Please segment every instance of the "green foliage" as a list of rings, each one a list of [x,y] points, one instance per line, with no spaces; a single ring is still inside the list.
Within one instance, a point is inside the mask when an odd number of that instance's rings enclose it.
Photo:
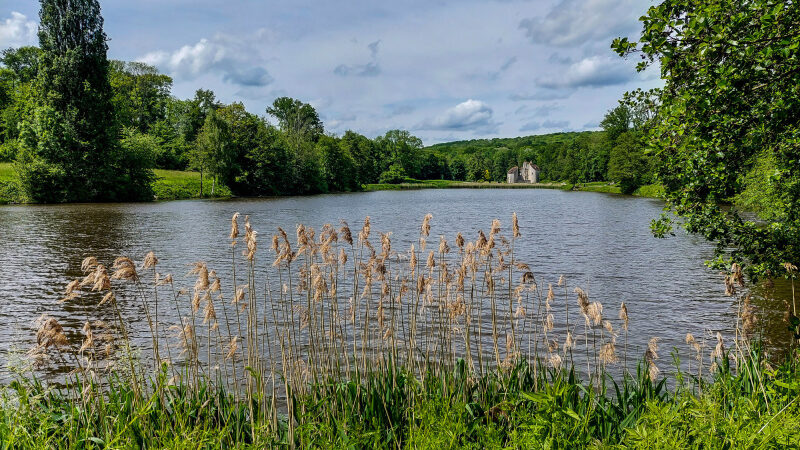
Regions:
[[[211,110],[206,117],[205,122],[197,136],[195,145],[189,154],[190,167],[199,171],[201,178],[201,193],[204,172],[209,172],[214,178],[212,189],[213,196],[217,177],[222,173],[226,173],[226,167],[231,165],[232,142],[230,124],[219,115],[215,110]]]
[[[315,142],[322,134],[324,130],[323,125],[316,110],[310,104],[304,103],[299,100],[286,97],[275,98],[272,107],[267,107],[266,112],[277,119],[280,127],[286,134],[289,142],[294,150],[298,151],[302,144],[306,142]]]
[[[665,85],[659,96],[658,118],[649,134],[650,145],[659,161],[658,180],[664,187],[668,207],[680,216],[684,227],[718,244],[715,267],[727,268],[724,254],[745,265],[752,276],[773,276],[783,273],[782,264],[800,260],[800,128],[800,96],[797,91],[800,80],[798,65],[800,58],[800,8],[796,3],[770,0],[758,0],[744,4],[734,1],[697,2],[686,0],[669,0],[652,7],[642,19],[644,29],[639,43],[623,38],[615,40],[612,46],[620,55],[641,54],[640,71],[658,61]],[[761,207],[773,221],[765,226],[744,216],[735,208],[720,208],[719,204],[734,201],[738,198],[746,204]],[[754,175],[754,167],[767,164],[775,168],[768,176]]]
[[[571,132],[513,138],[505,138],[450,142],[431,146],[424,149],[421,168],[424,172],[437,178],[468,181],[492,181],[506,183],[508,168],[521,165],[525,160],[538,164],[541,170],[540,179],[545,182],[556,181],[585,182],[607,180],[607,166],[611,144],[605,132]],[[433,157],[424,154],[431,153]]]
[[[636,374],[592,385],[581,382],[572,371],[556,370],[539,365],[536,369],[522,360],[510,369],[470,377],[464,362],[459,360],[454,368],[417,379],[390,364],[379,369],[367,371],[360,380],[330,380],[317,383],[304,394],[292,395],[295,425],[292,444],[301,448],[640,448],[661,449],[684,448],[792,448],[800,445],[797,429],[800,424],[800,370],[791,360],[773,369],[764,365],[764,355],[756,345],[735,372],[724,362],[709,381],[689,381],[679,372],[671,382],[674,388],[667,390],[667,377],[652,382],[642,364]],[[4,448],[93,447],[112,449],[138,447],[161,448],[259,448],[290,445],[287,416],[280,416],[275,424],[218,385],[201,381],[195,386],[166,384],[166,371],[151,381],[147,397],[137,398],[136,389],[123,379],[111,377],[104,394],[100,385],[86,385],[77,377],[64,389],[49,388],[35,380],[19,379],[0,392],[0,443]]]
[[[123,185],[119,188],[129,191],[123,193],[123,198],[143,200],[149,200],[153,199],[152,183],[155,179],[153,168],[160,150],[160,144],[157,138],[143,133],[135,129],[127,128],[123,131],[123,137],[120,142],[122,151],[121,162],[121,169],[117,176],[117,182]]]
[[[612,149],[608,165],[608,178],[619,185],[622,193],[631,194],[642,185],[649,181],[650,170],[650,164],[648,159],[645,155],[643,145],[634,132],[625,132],[616,139],[616,144]]]
[[[107,46],[99,4],[96,0],[85,0],[67,3],[51,0],[41,0],[39,37],[41,53],[39,57],[32,114],[24,119],[19,138],[19,153],[17,163],[21,188],[29,200],[45,202],[116,200],[147,200],[149,187],[147,174],[140,174],[143,160],[122,150],[119,144],[119,133],[111,100],[113,94],[108,76]]]
[[[379,183],[391,184],[395,184],[405,182],[408,177],[403,167],[400,163],[393,163],[387,170],[383,172],[379,178]]]
[[[140,62],[111,61],[109,73],[109,78],[113,93],[112,101],[118,122],[124,127],[132,127],[143,133],[147,133],[154,124],[165,119],[166,115],[166,110],[172,84],[172,80],[169,76],[161,74],[153,67]]]
[[[335,138],[327,136],[323,136],[318,141],[316,145],[322,161],[322,175],[324,179],[328,190],[337,191],[352,191],[359,187],[356,183],[355,162],[345,146],[341,146],[339,140]]]

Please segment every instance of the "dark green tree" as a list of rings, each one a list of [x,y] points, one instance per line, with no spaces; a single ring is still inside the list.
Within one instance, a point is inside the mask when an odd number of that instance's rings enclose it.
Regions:
[[[304,103],[299,100],[286,97],[281,97],[274,100],[273,105],[267,108],[266,112],[277,119],[279,127],[285,132],[289,141],[297,152],[304,143],[314,143],[322,134],[324,130],[323,125],[316,110],[310,104]]]
[[[108,75],[107,45],[99,3],[95,0],[41,0],[39,39],[41,54],[38,67],[34,115],[24,123],[17,165],[21,186],[31,200],[48,202],[144,199],[149,190],[128,184],[148,177],[127,177],[123,165],[127,162],[119,144],[119,133],[111,100],[112,92]]]
[[[639,71],[658,63],[664,85],[659,97],[658,116],[649,134],[649,144],[659,161],[657,175],[664,187],[667,207],[679,215],[685,228],[717,243],[716,267],[728,268],[731,259],[745,265],[751,275],[775,276],[784,272],[783,263],[800,264],[800,63],[800,4],[781,0],[720,0],[714,1],[666,0],[650,8],[642,18],[642,34],[639,43],[618,37],[611,46],[621,55],[639,54]],[[723,208],[750,186],[760,186],[764,202],[771,203],[772,221],[767,225],[751,219],[737,208]],[[752,172],[763,169],[765,160],[772,169],[772,175],[755,184],[746,182]],[[657,234],[662,235],[669,230],[669,217],[665,216],[654,224]],[[749,197],[759,196],[758,192],[751,192]]]
[[[411,133],[405,130],[390,130],[383,136],[376,137],[376,144],[381,148],[384,160],[385,167],[395,163],[400,164],[407,175],[413,178],[419,177],[420,162],[419,159],[419,151],[422,147],[422,141]]]
[[[169,99],[172,82],[171,77],[159,73],[156,68],[140,62],[112,61],[109,76],[114,95],[112,100],[114,104],[117,119],[122,126],[129,127],[134,127],[141,132],[146,133],[159,121],[164,120]]]
[[[622,192],[626,194],[631,194],[648,180],[649,172],[649,161],[644,152],[644,147],[641,141],[634,132],[626,132],[617,137],[616,144],[611,151],[611,155],[608,164],[608,178],[618,184]]]
[[[223,168],[231,159],[229,155],[232,146],[230,128],[229,123],[224,120],[216,110],[212,110],[207,116],[204,124],[197,136],[195,144],[189,155],[190,167],[200,172],[200,196],[204,196],[203,187],[204,174],[208,172],[212,177],[212,186],[211,193],[213,197],[219,175],[224,172]]]
[[[321,157],[322,165],[322,173],[328,191],[351,191],[357,188],[355,177],[355,163],[351,155],[344,147],[340,146],[339,139],[329,136],[321,136],[316,145]]]
[[[383,170],[383,164],[380,153],[380,149],[375,142],[362,135],[349,130],[344,133],[339,143],[343,151],[349,153],[353,160],[355,167],[355,183],[359,186],[365,184],[377,182],[379,177]]]
[[[39,59],[41,55],[41,51],[38,47],[30,46],[15,48],[10,48],[3,50],[0,59],[0,64],[14,73],[16,81],[20,83],[29,83],[36,79],[38,73]]]

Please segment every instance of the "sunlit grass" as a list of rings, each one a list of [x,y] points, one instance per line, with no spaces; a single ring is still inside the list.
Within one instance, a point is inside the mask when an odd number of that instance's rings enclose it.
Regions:
[[[0,162],[0,182],[6,182],[12,180],[16,177],[13,167],[13,164],[8,162]]]
[[[154,194],[157,200],[172,200],[177,199],[200,198],[200,172],[167,170],[156,169],[154,172],[157,178],[153,185]],[[212,179],[206,173],[203,180],[203,193],[202,197],[210,197],[212,188]],[[214,190],[214,197],[227,197],[231,195],[230,191],[227,187],[217,184]]]

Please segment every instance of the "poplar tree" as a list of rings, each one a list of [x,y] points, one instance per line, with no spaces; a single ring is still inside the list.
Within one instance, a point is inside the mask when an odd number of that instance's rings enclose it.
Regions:
[[[103,21],[98,0],[41,0],[39,38],[41,54],[35,88],[35,102],[34,115],[23,124],[21,135],[21,150],[17,168],[23,189],[30,200],[45,202],[122,200],[146,198],[151,195],[149,183],[153,177],[150,169],[130,169],[139,166],[127,160],[119,145],[119,128],[116,122],[112,101],[113,94],[109,81],[109,62],[107,58],[107,39],[103,29]]]

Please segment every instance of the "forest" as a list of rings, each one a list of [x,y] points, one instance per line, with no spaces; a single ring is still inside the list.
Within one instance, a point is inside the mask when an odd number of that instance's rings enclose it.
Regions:
[[[542,180],[574,183],[613,180],[629,192],[650,181],[652,171],[639,136],[643,121],[635,116],[636,104],[622,102],[608,113],[602,123],[603,131],[569,132],[547,135],[452,142],[427,147],[408,130],[394,129],[372,139],[352,130],[339,135],[326,132],[318,110],[299,99],[281,97],[265,107],[263,115],[253,114],[241,103],[224,104],[211,90],[197,89],[193,98],[180,99],[172,95],[172,79],[146,63],[105,60],[105,52],[100,50],[96,59],[80,62],[87,67],[85,74],[58,71],[59,65],[75,63],[47,48],[46,38],[40,47],[5,48],[0,59],[0,162],[13,162],[18,180],[13,188],[18,201],[41,202],[152,200],[153,169],[199,171],[201,180],[211,185],[211,196],[220,183],[241,197],[355,191],[370,183],[397,183],[412,179],[505,182],[507,169],[528,160],[542,167]],[[85,117],[75,117],[72,112],[85,110]],[[92,108],[80,108],[79,102],[84,102]]]

